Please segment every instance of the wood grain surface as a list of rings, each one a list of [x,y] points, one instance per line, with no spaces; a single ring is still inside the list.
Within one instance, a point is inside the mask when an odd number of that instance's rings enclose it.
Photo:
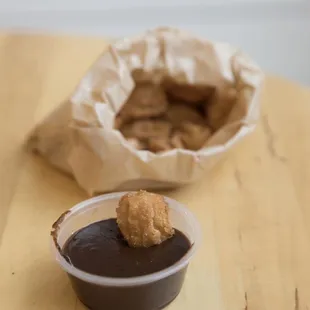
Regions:
[[[191,263],[183,289],[179,297],[166,309],[229,310],[310,310],[310,192],[308,188],[310,181],[310,121],[310,91],[280,78],[267,76],[262,103],[261,121],[255,132],[229,151],[225,159],[198,183],[164,193],[186,204],[200,220],[203,231],[203,245]],[[2,34],[0,38],[0,246],[0,309],[11,310],[75,310],[84,309],[75,296],[65,274],[55,262],[51,255],[49,234],[52,223],[61,213],[87,196],[72,179],[52,168],[40,158],[26,153],[23,147],[24,139],[33,126],[70,94],[83,74],[107,44],[102,39]]]

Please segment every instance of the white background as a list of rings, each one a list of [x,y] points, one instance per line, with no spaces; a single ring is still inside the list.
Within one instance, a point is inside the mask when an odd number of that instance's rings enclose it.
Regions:
[[[178,26],[217,41],[227,41],[241,48],[249,54],[267,71],[285,76],[304,84],[310,85],[310,0],[163,0],[152,1],[142,0],[55,0],[51,1],[39,0],[0,0],[0,28],[27,31],[32,31],[73,34],[93,35],[107,37],[119,37],[140,32],[148,28],[163,25]]]

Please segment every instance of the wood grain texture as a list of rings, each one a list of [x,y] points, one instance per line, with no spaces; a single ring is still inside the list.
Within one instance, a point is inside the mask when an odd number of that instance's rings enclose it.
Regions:
[[[310,194],[308,188],[310,181],[310,166],[308,162],[310,154],[310,91],[280,78],[267,77],[262,104],[261,120],[255,132],[229,151],[224,160],[199,182],[165,194],[186,203],[200,220],[203,232],[203,245],[192,262],[181,295],[167,308],[171,310],[193,309],[232,310],[310,310]],[[27,154],[23,149],[23,142],[30,129],[60,102],[68,96],[87,68],[106,46],[105,42],[98,39],[36,36],[9,35],[1,34],[0,39],[0,157],[0,308],[8,310],[80,310],[84,308],[77,300],[64,273],[50,256],[49,233],[52,223],[61,213],[87,196],[72,179],[53,169],[40,158]]]

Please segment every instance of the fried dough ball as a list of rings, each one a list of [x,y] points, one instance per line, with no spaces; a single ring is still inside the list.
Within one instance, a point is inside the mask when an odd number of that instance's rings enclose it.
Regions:
[[[168,138],[164,138],[161,137],[157,138],[153,138],[149,139],[148,143],[148,147],[150,151],[157,153],[157,152],[161,152],[166,151],[172,149],[171,145]]]
[[[132,137],[140,139],[145,139],[159,137],[168,137],[170,134],[172,127],[172,125],[168,122],[164,120],[158,119],[154,120],[138,120],[134,122],[130,123],[127,124],[120,129],[123,134],[126,138]]]
[[[184,149],[185,148],[182,138],[182,133],[177,131],[175,132],[174,132],[171,138],[171,143],[172,147],[180,149]]]
[[[137,192],[132,192],[125,195],[120,199],[118,208],[116,209],[117,215],[117,222],[121,232],[128,243],[130,247],[148,247],[159,244],[173,236],[174,230],[169,220],[168,210],[168,206],[163,197],[163,196],[141,190]]]
[[[212,93],[214,89],[215,88],[209,87],[203,87],[191,85],[182,85],[169,83],[168,85],[167,82],[165,86],[168,96],[168,97],[173,98],[172,99],[184,101],[190,103],[198,103],[207,100],[208,98]]]
[[[139,84],[135,88],[127,101],[122,108],[119,114],[124,122],[134,119],[141,118],[154,117],[158,116],[162,114],[166,111],[168,104],[167,98],[165,93],[159,86],[151,84]]]
[[[171,122],[174,127],[180,127],[182,123],[187,122],[195,123],[199,124],[203,124],[206,122],[205,121],[202,115],[193,107],[191,105],[179,103],[177,105],[176,103],[170,105],[166,113],[167,119]]]
[[[185,147],[191,150],[198,150],[202,148],[207,140],[211,135],[211,130],[206,126],[202,126],[198,124],[188,123],[183,123],[181,130],[181,137],[183,144],[184,142]]]

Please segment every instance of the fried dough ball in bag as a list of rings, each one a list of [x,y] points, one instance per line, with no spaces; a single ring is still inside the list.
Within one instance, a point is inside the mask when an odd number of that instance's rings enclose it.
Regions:
[[[181,126],[183,122],[188,122],[200,124],[205,124],[206,122],[204,118],[195,108],[190,105],[182,103],[174,103],[170,105],[169,106],[166,113],[167,120],[170,121],[172,125],[176,128]]]
[[[201,125],[188,122],[183,124],[181,130],[180,129],[181,135],[181,139],[185,146],[187,148],[191,150],[198,150],[202,148],[207,140],[211,135],[211,130],[207,126],[203,126]]]
[[[168,103],[165,92],[159,86],[151,84],[138,84],[133,91],[127,101],[122,108],[119,113],[120,118],[121,118],[123,123],[124,123],[133,119],[143,118],[154,117],[158,116],[164,113],[167,109]]]
[[[147,120],[137,120],[131,123],[129,123],[122,127],[120,130],[126,138],[132,138],[145,139],[159,137],[168,137],[170,134],[172,128],[171,124],[167,121],[160,119],[151,120],[145,119]]]
[[[189,85],[181,84],[176,84],[169,82],[164,83],[164,84],[168,97],[172,99],[173,100],[177,100],[184,101],[188,103],[196,104],[203,101],[206,101],[210,95],[211,95],[214,90],[214,87]]]

